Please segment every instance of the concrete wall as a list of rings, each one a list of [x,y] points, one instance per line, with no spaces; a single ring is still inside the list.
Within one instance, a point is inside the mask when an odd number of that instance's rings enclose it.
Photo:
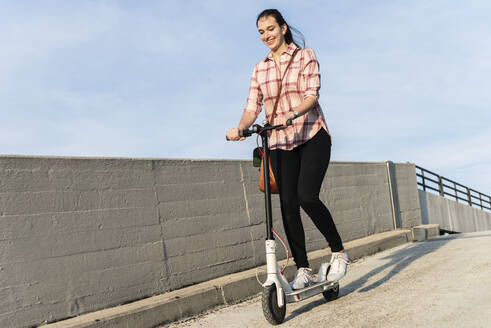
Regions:
[[[50,322],[157,294],[259,265],[265,262],[264,245],[264,196],[257,190],[258,170],[248,161],[218,161],[94,158],[56,158],[5,156],[0,158],[0,327],[20,327]],[[322,188],[321,198],[331,210],[341,236],[346,241],[393,229],[393,200],[390,194],[386,163],[352,163],[336,162],[331,164]],[[413,164],[396,164],[395,172],[400,215],[404,226],[419,224],[413,195],[416,178]],[[308,251],[327,247],[327,243],[308,218],[303,213]],[[278,197],[273,196],[274,227],[283,235]]]
[[[420,204],[419,200],[415,165],[411,163],[402,164],[397,162],[395,165],[395,172],[400,218],[400,228],[407,228],[419,225],[422,221]]]
[[[450,199],[447,199],[432,193],[418,190],[421,207],[422,219],[423,224],[439,224],[441,229],[457,232],[473,232],[491,230],[491,212],[484,211],[470,206],[463,203],[458,203]]]

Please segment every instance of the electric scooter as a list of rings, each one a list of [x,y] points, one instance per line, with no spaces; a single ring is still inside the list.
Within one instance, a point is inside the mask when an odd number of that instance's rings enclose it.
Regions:
[[[273,227],[270,182],[269,173],[269,157],[270,155],[267,135],[269,131],[276,129],[283,128],[283,125],[272,126],[266,120],[262,126],[257,124],[253,125],[251,129],[247,130],[239,131],[239,136],[244,137],[248,137],[254,134],[258,134],[262,140],[262,151],[263,161],[265,198],[266,216],[266,233],[267,238],[265,244],[266,252],[267,274],[267,280],[263,283],[262,304],[263,313],[267,321],[274,325],[281,324],[284,320],[286,312],[286,304],[300,301],[316,295],[322,293],[327,302],[337,299],[339,292],[339,283],[336,281],[327,281],[327,277],[330,267],[330,263],[326,262],[321,264],[317,278],[319,282],[313,284],[302,289],[293,290],[280,269],[276,257],[276,243],[274,237],[275,233]],[[292,121],[288,120],[286,125],[291,125]]]

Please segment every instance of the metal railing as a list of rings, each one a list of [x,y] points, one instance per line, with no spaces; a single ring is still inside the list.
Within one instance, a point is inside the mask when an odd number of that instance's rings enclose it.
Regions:
[[[443,197],[449,197],[458,202],[461,201],[472,207],[478,207],[482,210],[486,210],[491,211],[491,197],[461,184],[430,171],[416,165],[417,182],[423,191],[432,191],[437,193]]]

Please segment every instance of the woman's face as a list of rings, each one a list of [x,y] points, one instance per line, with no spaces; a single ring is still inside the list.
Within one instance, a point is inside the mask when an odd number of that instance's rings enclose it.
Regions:
[[[287,30],[286,23],[280,27],[276,20],[273,16],[267,16],[259,19],[258,24],[258,29],[261,39],[273,52],[277,50],[285,41],[284,35]]]

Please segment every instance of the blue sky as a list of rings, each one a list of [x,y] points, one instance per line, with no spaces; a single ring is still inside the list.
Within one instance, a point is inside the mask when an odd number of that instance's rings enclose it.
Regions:
[[[256,141],[225,142],[225,131],[238,123],[247,97],[250,76],[255,63],[265,57],[268,49],[260,42],[255,24],[256,15],[264,8],[279,8],[289,23],[304,33],[308,47],[315,49],[321,68],[322,84],[320,100],[334,141],[332,161],[379,161],[412,162],[491,195],[491,26],[489,1],[420,1],[372,0],[360,1],[177,1],[3,1],[0,5],[0,105],[1,114],[0,153],[23,155],[111,156],[166,158],[249,158]]]

